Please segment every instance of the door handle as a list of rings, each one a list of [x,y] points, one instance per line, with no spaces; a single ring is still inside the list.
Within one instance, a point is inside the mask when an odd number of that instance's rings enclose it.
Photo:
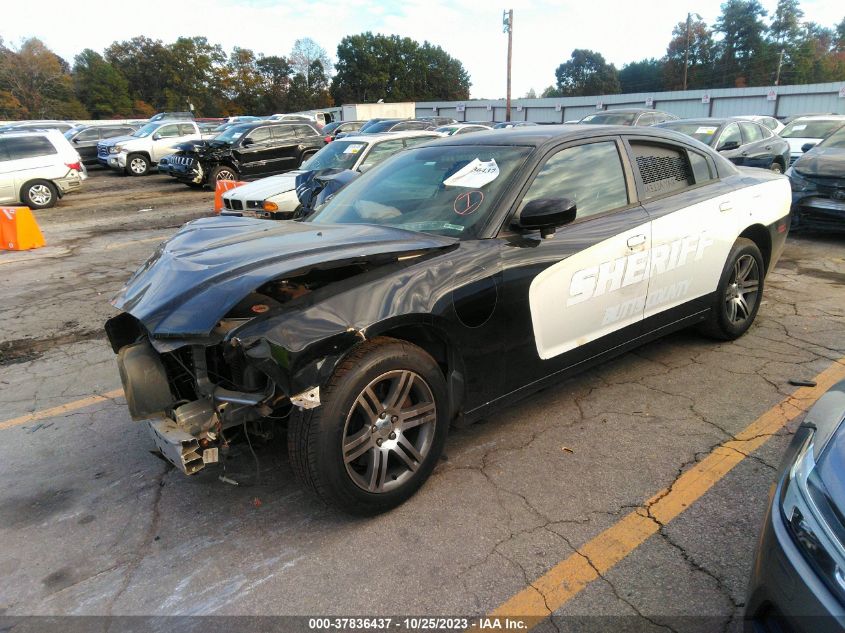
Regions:
[[[631,249],[633,249],[644,244],[646,241],[646,235],[641,234],[635,235],[628,238],[627,242],[627,246]]]
[[[726,201],[727,202],[722,202],[719,206],[720,211],[723,212],[727,212],[732,210],[732,205],[730,202]]]
[[[768,151],[770,151],[772,148],[772,146],[767,146],[764,148]]]
[[[745,151],[740,155],[744,156],[748,156],[749,151]]]

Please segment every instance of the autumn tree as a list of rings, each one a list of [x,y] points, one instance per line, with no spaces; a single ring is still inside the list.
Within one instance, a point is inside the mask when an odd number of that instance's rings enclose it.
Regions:
[[[608,64],[600,53],[586,49],[574,49],[569,60],[559,65],[555,72],[557,83],[557,96],[586,96],[620,93],[619,73],[613,64]]]

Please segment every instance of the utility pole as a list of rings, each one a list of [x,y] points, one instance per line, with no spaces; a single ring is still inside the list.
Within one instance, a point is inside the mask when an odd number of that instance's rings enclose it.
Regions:
[[[688,12],[686,22],[686,42],[684,66],[683,85],[683,90],[687,90],[688,78],[689,55],[691,31],[691,19],[694,14],[700,21],[702,18],[698,13],[692,13]]]
[[[778,65],[774,85],[777,86],[779,85],[779,80],[781,72],[785,51],[786,50],[782,48],[780,52]]]
[[[510,122],[511,118],[511,75],[512,53],[513,9],[503,12],[503,31],[508,34],[507,72],[506,114],[505,121]]]

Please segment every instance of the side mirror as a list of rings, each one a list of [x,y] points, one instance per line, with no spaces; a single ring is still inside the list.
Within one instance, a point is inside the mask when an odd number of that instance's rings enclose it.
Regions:
[[[80,142],[79,138],[74,138],[73,141],[74,144],[78,144]]]
[[[160,140],[162,137],[160,133],[155,133],[154,135],[153,133],[152,140],[155,141]]]
[[[734,150],[740,147],[740,143],[737,141],[727,141],[720,146],[716,151],[727,151]]]
[[[806,143],[801,147],[801,151],[806,153],[816,146],[816,143],[808,142],[810,143]]]
[[[255,140],[252,138],[244,138],[244,139],[241,144],[244,147],[255,144]]]
[[[556,227],[565,225],[575,220],[577,211],[576,202],[568,198],[557,199],[541,198],[529,202],[522,210],[516,222],[518,228],[530,230],[539,229],[543,238],[551,237],[555,232]]]

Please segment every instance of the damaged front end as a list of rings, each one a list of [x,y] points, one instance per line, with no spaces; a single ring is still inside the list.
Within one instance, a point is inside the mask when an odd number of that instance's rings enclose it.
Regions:
[[[259,432],[287,417],[293,406],[305,409],[320,406],[319,390],[342,357],[364,338],[363,328],[351,326],[350,319],[323,305],[341,289],[360,284],[414,254],[450,246],[453,240],[373,228],[311,227],[306,223],[266,223],[259,220],[218,218],[188,224],[139,268],[112,304],[125,311],[106,322],[105,330],[115,352],[131,418],[147,421],[158,452],[188,476],[219,460],[238,427],[245,433]]]
[[[196,140],[179,144],[174,147],[175,153],[164,157],[159,162],[158,169],[159,173],[170,175],[181,182],[199,185],[206,183],[210,169],[227,157],[231,156],[231,144],[221,142],[201,140]]]

